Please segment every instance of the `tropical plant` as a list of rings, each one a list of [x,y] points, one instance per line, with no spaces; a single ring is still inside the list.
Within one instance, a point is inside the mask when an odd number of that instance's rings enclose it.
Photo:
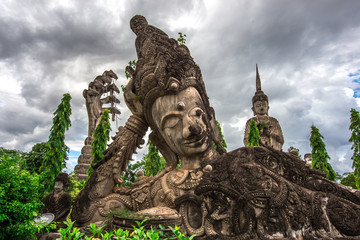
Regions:
[[[61,228],[57,231],[61,234],[61,236],[60,240],[78,240],[85,236],[85,233],[80,232],[80,229],[76,227],[74,227],[74,223],[76,222],[72,221],[68,222],[69,221],[64,221],[64,222],[67,227],[65,228]]]
[[[260,136],[258,128],[255,121],[252,119],[250,119],[249,131],[247,139],[248,146],[259,146],[260,144]]]
[[[312,150],[312,168],[317,169],[318,169],[322,172],[326,172],[327,173],[326,177],[330,180],[336,180],[336,176],[335,172],[332,167],[328,161],[330,160],[330,157],[327,152],[325,144],[322,139],[324,138],[320,133],[318,128],[313,125],[312,124],[311,129],[310,143]]]
[[[144,156],[144,172],[145,176],[154,176],[159,172],[166,167],[166,162],[164,158],[159,155],[159,152],[155,145],[154,145],[149,139],[147,144],[148,146],[148,151],[147,155]]]
[[[218,130],[220,134],[221,140],[221,145],[226,152],[227,145],[224,138],[222,131],[222,129],[220,124],[216,119],[216,125],[217,123]],[[216,151],[217,150],[218,150],[216,145],[213,141],[213,145]]]
[[[124,182],[121,184],[124,186],[128,186],[137,179],[137,172],[140,170],[144,170],[144,165],[145,163],[143,158],[143,160],[135,162],[136,163],[130,163],[129,162],[127,171],[123,171],[122,174],[122,178]]]
[[[102,114],[100,121],[94,132],[94,140],[92,144],[91,143],[92,148],[92,152],[91,153],[94,157],[92,161],[92,163],[89,167],[88,172],[88,178],[92,175],[93,171],[93,169],[91,165],[94,165],[100,161],[103,157],[103,151],[106,150],[108,140],[110,139],[109,134],[111,130],[109,119],[109,110],[107,109],[106,108]]]
[[[35,173],[30,173],[20,167],[20,163],[24,161],[23,157],[19,155],[7,155],[4,151],[0,151],[0,239],[27,239],[32,236],[34,237],[37,230],[40,230],[39,226],[35,226],[33,219],[36,217],[39,210],[42,205],[39,192],[43,186],[40,183],[40,176],[34,172]]]
[[[134,60],[130,61],[129,60],[128,66],[132,68],[134,71],[136,68],[136,61]],[[129,72],[125,69],[125,75],[127,79],[131,78],[131,76]]]
[[[8,157],[13,158],[11,157],[16,157],[17,161],[16,160],[16,165],[20,167],[22,169],[26,169],[26,161],[24,156],[28,153],[24,152],[14,149],[6,149],[2,147],[0,147],[0,156],[2,156],[6,154]]]
[[[177,40],[180,45],[185,45],[186,41],[186,39],[187,35],[180,32],[178,32],[179,36]]]
[[[49,150],[49,146],[48,142],[41,142],[43,143],[38,143],[34,145],[29,153],[27,153],[24,155],[26,160],[26,168],[30,173],[35,172],[39,174],[40,174],[40,169],[44,161],[46,152]]]
[[[348,186],[354,189],[359,189],[356,185],[355,177],[353,173],[351,172],[346,172],[348,173],[344,173],[340,182],[342,184],[346,186]]]
[[[60,173],[61,173],[63,168],[66,167],[66,161],[68,158],[67,154],[69,149],[65,144],[65,131],[68,130],[71,125],[70,117],[71,113],[71,108],[70,103],[71,97],[68,93],[63,95],[61,102],[58,106],[56,111],[54,112],[53,125],[50,131],[50,134],[48,142],[48,149],[45,155],[44,161],[40,169],[42,173],[42,183],[44,184],[46,192],[50,192],[53,189],[55,177]]]
[[[69,174],[69,185],[67,191],[71,196],[72,197],[72,201],[76,201],[75,200],[77,196],[80,192],[85,186],[86,180],[79,180],[77,176],[74,172],[73,172]]]
[[[348,141],[353,143],[351,147],[351,148],[354,152],[351,158],[353,161],[352,168],[354,169],[353,176],[357,188],[360,189],[360,116],[359,112],[354,109],[351,109],[351,115],[350,119],[351,123],[349,128],[352,132],[351,137]]]
[[[300,153],[299,149],[292,146],[290,146],[287,151],[289,152],[294,151],[296,151],[298,157],[301,159],[302,157],[300,154]]]
[[[144,223],[148,219],[144,219],[142,222],[136,221],[137,226],[133,226],[133,230],[131,232],[128,230],[124,230],[120,228],[115,231],[108,232],[104,230],[104,226],[100,227],[95,224],[90,224],[89,231],[91,236],[86,236],[84,233],[80,232],[80,228],[74,227],[74,222],[68,221],[64,222],[67,227],[57,231],[61,234],[61,238],[58,240],[76,240],[80,239],[91,240],[108,240],[112,239],[125,240],[155,240],[164,239],[168,240],[172,239],[183,240],[190,240],[194,238],[195,234],[188,238],[185,233],[181,232],[178,226],[173,227],[169,226],[169,230],[170,228],[173,234],[164,232],[164,227],[160,225],[158,229],[150,228],[152,229],[145,229]]]

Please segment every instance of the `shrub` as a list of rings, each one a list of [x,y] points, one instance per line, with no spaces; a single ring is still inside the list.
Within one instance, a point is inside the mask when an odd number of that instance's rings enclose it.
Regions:
[[[90,227],[88,229],[91,233],[90,238],[83,233],[81,233],[79,228],[73,227],[74,222],[64,222],[67,227],[58,231],[61,235],[60,240],[64,240],[83,239],[88,240],[92,239],[105,240],[111,239],[126,240],[151,240],[168,239],[189,240],[194,239],[195,235],[188,237],[178,229],[180,228],[176,226],[174,228],[168,227],[172,230],[172,235],[167,234],[163,232],[164,228],[165,227],[159,226],[160,230],[154,229],[146,230],[143,224],[146,220],[146,219],[141,222],[136,221],[138,226],[133,226],[133,231],[124,230],[120,228],[115,231],[108,232],[103,229],[105,227],[99,227],[94,224],[90,224]]]
[[[37,213],[42,204],[39,198],[39,191],[42,186],[39,181],[40,179],[39,175],[35,173],[29,173],[28,171],[21,169],[20,165],[25,160],[19,155],[9,155],[4,152],[0,152],[0,239],[27,239],[31,236],[33,236],[36,231],[33,220],[37,215]]]

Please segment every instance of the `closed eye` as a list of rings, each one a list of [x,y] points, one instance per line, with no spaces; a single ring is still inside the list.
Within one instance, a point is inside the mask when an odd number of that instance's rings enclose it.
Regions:
[[[170,112],[170,113],[166,115],[161,119],[160,126],[161,129],[168,128],[170,128],[175,127],[178,122],[179,122],[182,115],[181,112],[175,111],[174,112]]]
[[[164,130],[166,128],[172,128],[176,126],[180,120],[178,117],[169,117],[171,118],[167,118],[163,124],[163,125]]]

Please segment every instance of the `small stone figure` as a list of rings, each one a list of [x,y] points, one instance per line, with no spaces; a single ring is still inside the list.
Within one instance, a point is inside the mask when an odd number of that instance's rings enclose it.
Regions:
[[[66,218],[70,211],[71,205],[72,202],[71,197],[66,191],[69,184],[69,178],[67,173],[60,173],[55,179],[55,187],[54,185],[55,192],[48,194],[45,198],[43,202],[46,205],[41,209],[41,213],[53,213],[55,216],[54,222],[62,222],[66,220]]]
[[[281,128],[279,122],[275,118],[268,116],[268,111],[269,107],[268,98],[261,89],[261,82],[259,74],[257,64],[256,66],[256,91],[254,96],[252,99],[253,106],[252,108],[254,115],[254,117],[248,120],[246,124],[244,138],[244,145],[248,147],[247,139],[249,132],[250,120],[252,119],[256,122],[259,132],[261,139],[261,143],[264,145],[269,146],[277,150],[281,151],[284,143],[284,140]]]
[[[312,154],[310,153],[308,153],[304,155],[304,160],[307,166],[308,165],[311,169],[312,163]]]

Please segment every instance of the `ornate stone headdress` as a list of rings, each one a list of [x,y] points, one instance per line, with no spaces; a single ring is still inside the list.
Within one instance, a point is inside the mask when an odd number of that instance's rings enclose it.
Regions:
[[[262,91],[261,86],[261,80],[259,75],[257,63],[256,66],[256,90],[255,94],[252,99],[252,101],[253,105],[256,101],[267,101],[268,103],[268,98],[266,94]]]
[[[127,70],[132,77],[125,91],[125,100],[129,108],[136,114],[144,117],[144,119],[153,130],[153,134],[150,135],[150,139],[159,149],[163,155],[167,155],[166,144],[161,137],[153,120],[151,111],[152,105],[157,98],[166,95],[174,95],[189,87],[193,87],[197,89],[204,103],[205,110],[210,119],[212,131],[212,138],[222,151],[220,144],[221,139],[216,126],[214,111],[210,106],[208,97],[205,88],[200,69],[195,63],[188,48],[184,45],[179,45],[176,40],[168,37],[168,35],[161,30],[148,24],[144,16],[136,15],[131,19],[130,24],[132,30],[137,36],[135,44],[138,58],[135,71],[128,66]]]

